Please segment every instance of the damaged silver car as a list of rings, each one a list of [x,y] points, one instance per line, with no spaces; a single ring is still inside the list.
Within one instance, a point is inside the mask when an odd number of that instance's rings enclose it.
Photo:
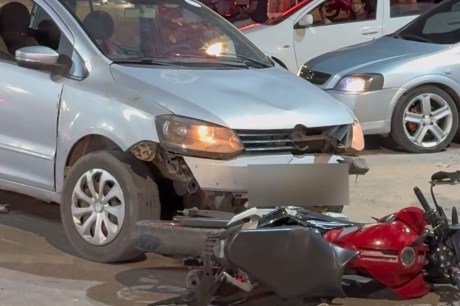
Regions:
[[[208,8],[194,0],[135,0],[119,4],[104,5],[90,1],[56,0],[25,0],[20,2],[2,1],[0,12],[0,118],[0,188],[61,204],[62,223],[69,241],[82,257],[95,261],[108,262],[127,260],[139,255],[130,236],[134,224],[143,219],[169,219],[180,209],[194,207],[235,212],[243,210],[248,199],[248,165],[292,165],[349,163],[351,172],[361,172],[363,166],[355,156],[365,146],[360,125],[351,111],[332,97],[277,65],[233,26]],[[331,209],[340,210],[340,205]]]

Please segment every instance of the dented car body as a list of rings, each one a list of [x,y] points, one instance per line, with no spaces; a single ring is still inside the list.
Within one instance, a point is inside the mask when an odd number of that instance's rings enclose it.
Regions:
[[[60,203],[63,226],[69,240],[82,257],[97,261],[110,262],[129,259],[138,254],[129,238],[133,224],[138,220],[169,218],[180,208],[196,206],[202,208],[233,211],[243,209],[247,198],[247,166],[253,164],[300,164],[356,162],[354,155],[363,148],[362,132],[359,124],[350,110],[321,90],[286,71],[261,52],[232,25],[206,7],[192,0],[136,0],[123,5],[107,7],[84,1],[36,0],[25,6],[29,12],[28,17],[15,3],[13,13],[26,20],[28,39],[15,46],[7,33],[0,33],[8,49],[0,51],[0,69],[7,72],[0,75],[0,188]],[[0,13],[14,2],[9,2],[0,8]]]

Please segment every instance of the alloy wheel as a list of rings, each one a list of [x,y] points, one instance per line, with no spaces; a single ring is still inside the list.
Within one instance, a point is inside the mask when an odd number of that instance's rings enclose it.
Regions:
[[[441,143],[447,138],[452,129],[453,123],[453,119],[452,110],[447,101],[439,95],[431,93],[424,93],[413,98],[407,105],[404,112],[403,121],[404,131],[406,136],[414,145],[425,148],[433,147]]]

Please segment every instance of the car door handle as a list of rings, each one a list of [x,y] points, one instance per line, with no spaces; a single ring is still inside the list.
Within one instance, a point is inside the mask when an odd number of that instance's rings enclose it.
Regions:
[[[364,35],[371,35],[376,34],[380,31],[376,28],[363,28],[361,32],[363,36]]]

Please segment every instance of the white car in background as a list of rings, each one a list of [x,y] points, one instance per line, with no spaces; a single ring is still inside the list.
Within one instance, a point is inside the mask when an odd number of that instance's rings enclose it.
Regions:
[[[326,24],[320,13],[322,4],[341,1],[350,5],[353,0],[303,0],[280,16],[269,19],[265,24],[255,24],[243,27],[240,30],[264,51],[293,73],[297,73],[304,63],[317,56],[350,45],[366,42],[383,36],[392,33],[414,19],[423,12],[442,0],[367,0],[374,13],[371,19],[355,21],[349,19],[349,11],[341,10],[337,16],[331,19],[332,23]]]

